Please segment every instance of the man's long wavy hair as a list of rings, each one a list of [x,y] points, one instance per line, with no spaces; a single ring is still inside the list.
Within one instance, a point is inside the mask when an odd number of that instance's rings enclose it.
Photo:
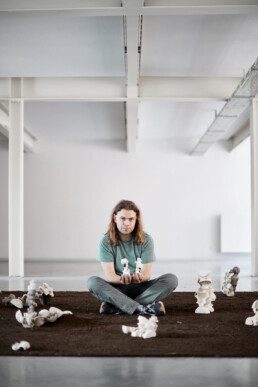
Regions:
[[[114,208],[111,215],[111,219],[110,223],[108,227],[109,241],[110,245],[115,246],[119,245],[118,244],[119,235],[118,230],[116,224],[114,220],[114,215],[115,215],[120,211],[123,209],[128,210],[133,210],[136,214],[136,218],[137,216],[135,227],[132,233],[132,235],[134,239],[134,243],[137,245],[143,244],[144,240],[145,232],[144,234],[143,228],[140,209],[138,208],[134,202],[126,200],[121,200]]]

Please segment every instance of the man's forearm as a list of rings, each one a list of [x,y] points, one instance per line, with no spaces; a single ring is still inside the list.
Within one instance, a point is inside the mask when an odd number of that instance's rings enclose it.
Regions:
[[[111,283],[114,284],[121,284],[120,277],[119,275],[115,274],[110,274],[106,276],[106,280]]]
[[[142,278],[142,282],[146,282],[150,280],[150,275],[143,275]]]
[[[106,275],[106,279],[109,283],[116,284],[124,284],[135,283],[146,282],[150,279],[150,275],[147,273],[143,275],[137,275],[135,274],[131,276],[127,276],[129,277],[129,281],[124,282],[119,275],[115,274],[112,274]]]

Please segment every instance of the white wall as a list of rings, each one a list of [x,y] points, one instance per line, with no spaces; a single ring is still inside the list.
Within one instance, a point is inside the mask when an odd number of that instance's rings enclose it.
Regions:
[[[135,201],[142,210],[145,229],[154,237],[157,257],[162,258],[209,258],[219,254],[220,244],[220,234],[219,217],[224,212],[250,212],[250,187],[249,140],[244,143],[232,152],[228,152],[220,145],[213,146],[204,157],[194,157],[186,154],[185,149],[192,146],[191,140],[178,141],[146,140],[139,140],[136,154],[126,154],[124,141],[61,141],[53,140],[52,142],[38,141],[36,154],[25,154],[25,257],[38,259],[43,258],[55,258],[59,259],[79,258],[92,259],[96,256],[98,241],[108,225],[111,210],[120,199],[129,199]],[[0,258],[8,257],[8,222],[7,209],[8,153],[3,142],[0,148],[0,180],[1,184],[0,207]]]

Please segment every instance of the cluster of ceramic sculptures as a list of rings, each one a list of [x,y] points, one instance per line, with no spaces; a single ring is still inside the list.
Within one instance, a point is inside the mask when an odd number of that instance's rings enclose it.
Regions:
[[[230,296],[234,296],[236,288],[238,281],[238,275],[240,272],[240,271],[239,267],[235,266],[234,268],[229,271],[228,270],[225,274],[224,281],[222,285],[222,291],[225,295]]]
[[[37,306],[35,301],[36,297],[36,284],[33,280],[29,282],[28,291],[26,299],[26,303],[28,306],[27,313],[22,314],[20,310],[16,312],[15,316],[17,321],[22,324],[23,328],[30,328],[42,326],[45,322],[53,322],[55,321],[64,314],[73,314],[69,311],[62,311],[58,308],[52,307],[48,310],[44,309],[39,312],[40,313],[35,312],[35,306]],[[48,295],[53,294],[53,288],[51,293],[51,291],[47,284],[43,284],[46,286],[41,287],[42,290],[47,288]]]
[[[130,271],[128,265],[128,260],[126,258],[122,258],[121,261],[122,264],[124,269],[123,270],[123,275],[129,275],[130,277]],[[141,258],[138,257],[136,261],[136,271],[134,272],[138,273],[141,273],[142,267],[142,262]]]
[[[198,274],[199,275],[198,282],[200,286],[195,294],[195,296],[197,300],[198,307],[195,311],[195,313],[202,314],[209,314],[209,313],[214,311],[213,305],[212,303],[216,300],[216,296],[211,285],[212,281],[210,277],[210,272],[208,271],[199,271]]]
[[[198,307],[195,311],[195,313],[204,314],[208,314],[214,311],[213,307],[212,302],[216,300],[216,296],[213,291],[211,284],[212,282],[210,276],[209,277],[210,271],[199,271],[198,274],[199,275],[198,282],[200,286],[195,294],[197,301]],[[235,266],[229,271],[225,273],[224,281],[222,287],[222,291],[225,295],[230,296],[235,296],[236,287],[238,282],[238,275],[240,271],[239,267]],[[258,326],[258,299],[252,305],[254,316],[246,318],[245,324],[251,326]]]
[[[209,314],[209,313],[214,311],[213,305],[212,303],[217,299],[214,293],[211,285],[212,281],[210,277],[210,271],[199,271],[198,273],[199,275],[198,282],[200,286],[195,294],[195,296],[197,299],[198,308],[195,311],[195,313],[205,314]],[[224,281],[222,287],[222,292],[228,296],[234,296],[236,288],[238,281],[238,275],[240,271],[239,267],[234,267],[229,271],[225,273]]]
[[[141,337],[145,339],[149,338],[156,337],[156,333],[158,325],[158,318],[155,316],[150,317],[149,319],[143,316],[138,316],[138,326],[136,327],[131,327],[123,325],[122,328],[123,333],[127,334],[130,333],[132,337]]]
[[[41,304],[46,305],[51,298],[54,297],[54,293],[52,288],[46,283],[43,284],[43,285],[39,287],[39,292],[35,292],[34,300],[33,300],[35,308],[37,305],[36,300],[39,300]],[[3,299],[2,302],[6,305],[10,304],[20,309],[24,307],[29,305],[28,300],[28,294],[30,293],[26,293],[21,297],[17,297],[13,294],[11,294]],[[30,281],[30,283],[29,287],[33,285],[30,284],[34,283],[34,281]]]
[[[43,309],[38,313],[34,311],[37,304],[35,300],[39,299],[42,304],[47,304],[48,300],[54,296],[53,289],[46,283],[39,287],[39,292],[36,291],[36,285],[35,281],[30,281],[28,288],[28,292],[21,297],[16,298],[15,294],[11,294],[1,301],[7,305],[10,304],[15,306],[20,309],[28,305],[27,313],[22,314],[20,310],[16,312],[15,316],[17,320],[25,328],[39,327],[48,322],[53,322],[65,314],[72,314],[72,311],[64,311],[51,306],[49,310]],[[212,282],[209,271],[198,271],[198,282],[200,286],[195,294],[198,306],[194,313],[201,314],[208,314],[214,311],[213,303],[216,299],[212,286]],[[131,333],[132,337],[152,338],[157,336],[158,319],[155,315],[148,319],[142,316],[138,316],[138,322],[137,327],[133,327],[122,325],[122,331],[126,334]],[[234,267],[231,270],[225,273],[224,281],[222,287],[222,292],[228,296],[234,296],[238,280],[238,275],[240,271],[239,267]],[[258,299],[252,305],[254,316],[246,318],[245,324],[251,326],[258,326]],[[25,350],[30,349],[30,344],[26,340],[12,345],[12,349],[16,351],[20,349]],[[128,260],[124,257],[121,261],[124,267],[123,274],[130,275],[130,271],[128,265]],[[142,263],[141,258],[137,258],[136,265],[136,273],[141,273],[142,267]]]
[[[38,314],[35,310],[35,307],[37,307],[36,299],[40,300],[41,304],[46,304],[50,298],[54,296],[53,289],[46,283],[39,287],[39,294],[36,290],[36,283],[32,279],[28,286],[28,292],[21,297],[16,298],[14,294],[11,294],[3,299],[3,303],[13,305],[20,309],[24,306],[28,306],[27,313],[22,314],[20,310],[16,312],[15,316],[17,321],[22,324],[23,328],[30,328],[37,327],[41,326],[47,322],[54,322],[64,314],[72,314],[72,311],[63,311],[55,307],[50,307],[50,310],[44,309],[40,310]],[[30,343],[26,341],[21,341],[20,343],[16,342],[16,343],[12,345],[12,350],[17,351],[21,349],[26,350],[30,348]]]
[[[72,312],[70,311],[63,311],[59,309],[51,306],[49,310],[45,309],[41,310],[37,315],[37,312],[30,312],[22,314],[20,310],[16,312],[15,316],[17,321],[22,324],[23,328],[30,328],[37,327],[41,326],[47,322],[54,322],[63,315],[66,314],[72,314]]]

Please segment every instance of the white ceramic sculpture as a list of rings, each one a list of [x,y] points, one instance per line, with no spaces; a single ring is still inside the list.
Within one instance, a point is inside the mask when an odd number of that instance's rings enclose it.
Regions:
[[[18,343],[17,341],[16,343],[12,345],[12,350],[16,351],[20,349],[26,350],[30,348],[31,347],[29,342],[25,341],[22,341]]]
[[[6,305],[10,304],[13,299],[16,299],[16,296],[13,294],[9,294],[9,296],[3,298],[2,301],[5,305]]]
[[[10,304],[20,309],[26,306],[32,305],[37,308],[37,304],[36,300],[40,300],[41,304],[46,305],[50,298],[55,296],[54,295],[53,288],[50,287],[47,283],[43,283],[43,285],[39,287],[39,294],[36,290],[36,285],[35,281],[30,281],[30,283],[28,287],[28,293],[23,294],[22,296],[17,298],[14,294],[11,294],[3,299],[2,302],[6,305]],[[29,292],[32,291],[34,295],[33,296],[33,301],[29,296]]]
[[[43,283],[43,285],[39,287],[39,290],[41,294],[45,294],[47,297],[48,295],[52,297],[54,296],[53,288],[50,287],[47,283]]]
[[[138,257],[136,261],[136,273],[139,274],[141,273],[142,269],[142,261],[140,257]]]
[[[40,291],[39,297],[38,295],[41,304],[46,305],[47,305],[48,301],[54,296],[53,288],[50,287],[47,283],[43,283],[43,284],[44,285],[39,287],[39,293]]]
[[[202,314],[209,314],[209,313],[214,311],[213,305],[212,303],[216,300],[216,296],[213,291],[213,289],[211,285],[212,281],[210,277],[209,276],[210,272],[208,271],[199,271],[198,274],[199,275],[198,282],[200,286],[195,294],[195,296],[197,300],[198,307],[195,311],[195,313]]]
[[[132,338],[133,337],[141,337],[145,339],[155,337],[158,325],[158,318],[155,316],[150,317],[150,319],[145,318],[147,317],[142,316],[138,316],[138,326],[136,327],[122,326],[122,332],[126,334],[131,333]]]
[[[225,295],[230,296],[234,296],[235,294],[236,287],[238,282],[238,275],[240,271],[239,267],[235,267],[237,266],[233,267],[229,272],[228,270],[225,274],[224,281],[222,285],[222,291]]]
[[[57,308],[53,307],[52,307],[48,310],[44,309],[42,310],[37,314],[36,312],[30,313],[26,313],[22,314],[20,310],[16,312],[15,316],[18,322],[21,323],[24,328],[30,328],[42,326],[44,323],[49,322],[54,322],[63,315],[66,314],[72,314],[72,312],[70,311],[63,311]]]
[[[16,298],[17,297],[13,294],[10,294],[10,295],[4,298],[3,298],[2,302],[6,305],[8,305],[9,304],[14,306],[18,308],[23,308],[23,303],[20,297]]]
[[[123,275],[129,275],[130,277],[130,271],[128,267],[128,260],[126,258],[122,258],[124,259],[121,259],[121,262],[124,268],[123,271]]]
[[[10,301],[10,303],[16,307],[20,309],[23,308],[23,304],[22,300],[18,298],[17,300],[16,298]]]
[[[30,313],[26,313],[22,314],[20,310],[18,311],[17,311],[15,315],[16,319],[19,323],[21,323],[24,328],[29,328],[38,327],[44,324],[45,322],[44,317],[38,316],[36,312]]]
[[[46,322],[54,322],[59,318],[64,315],[71,314],[73,313],[70,311],[63,311],[58,308],[54,307],[50,307],[50,309],[48,310],[44,309],[39,312],[39,316],[45,317],[44,318]]]
[[[254,316],[250,317],[247,318],[245,322],[246,325],[253,326],[258,326],[258,300],[256,300],[252,305],[253,313],[254,311]]]
[[[29,283],[28,288],[27,298],[26,301],[28,305],[28,313],[34,313],[34,309],[37,304],[35,303],[36,293],[36,282],[33,280],[32,279]]]
[[[224,281],[222,285],[222,292],[228,296],[234,296],[233,288],[231,282],[231,277],[229,272],[226,272],[225,274]]]

